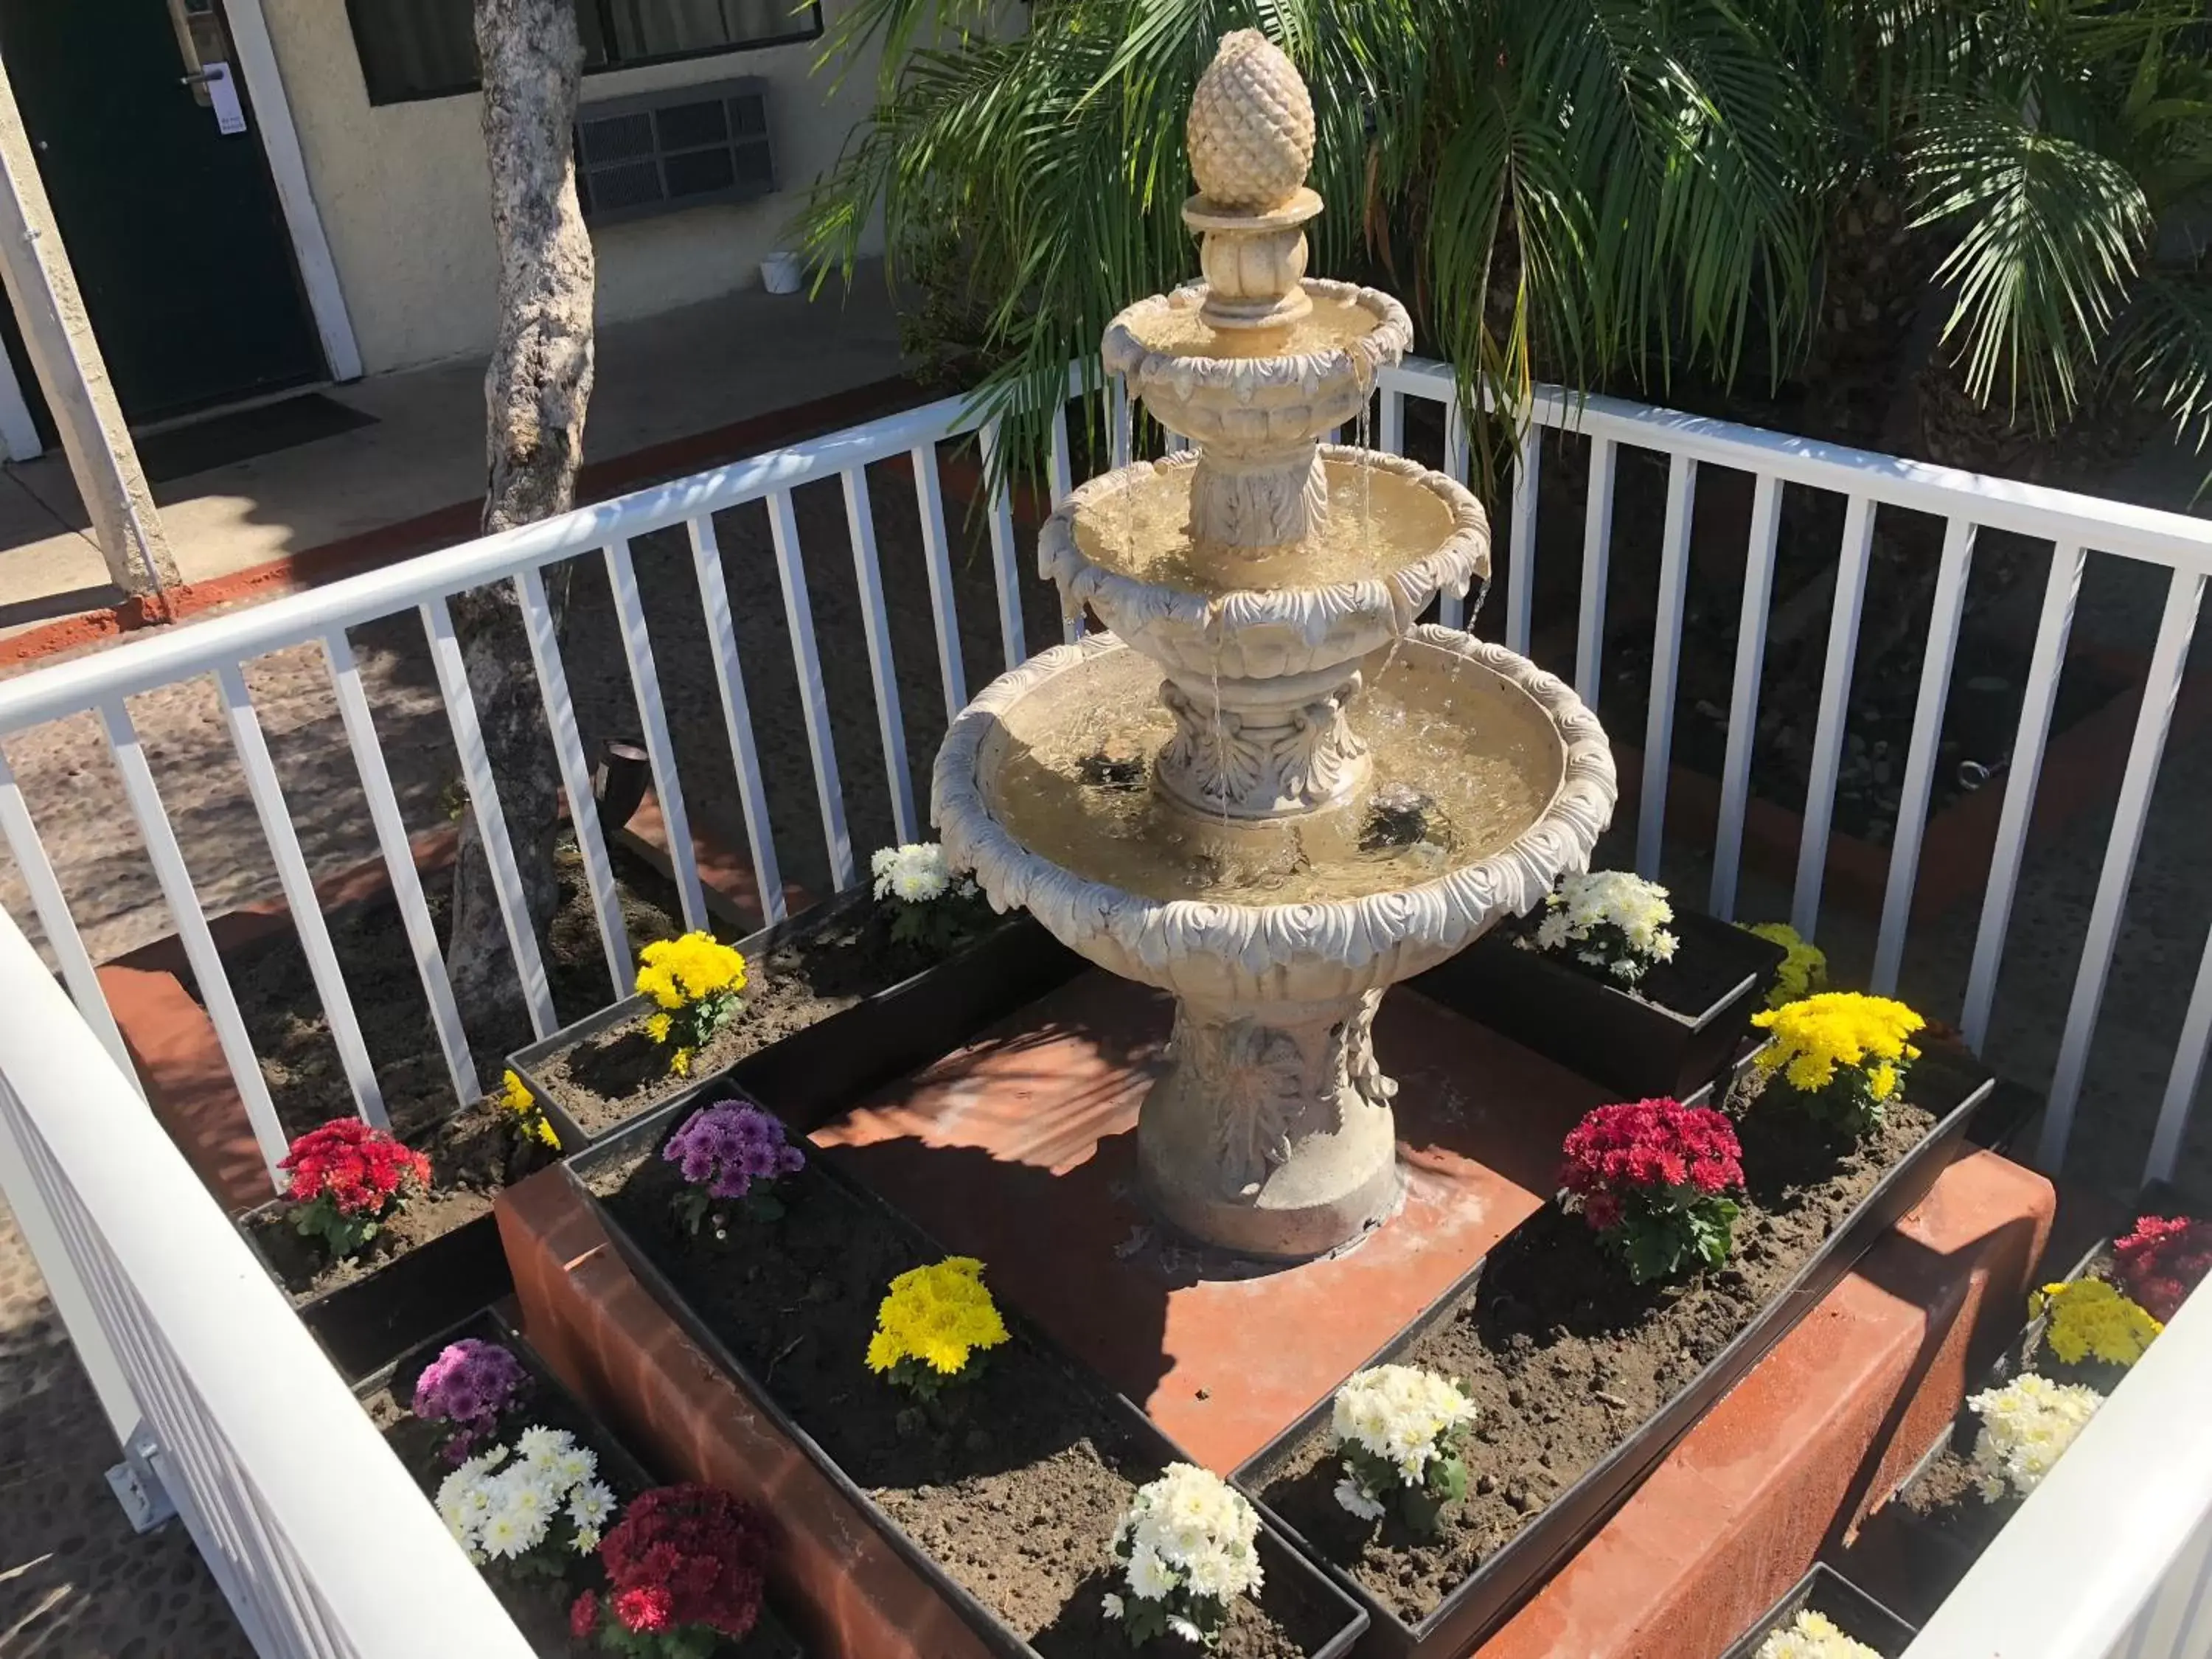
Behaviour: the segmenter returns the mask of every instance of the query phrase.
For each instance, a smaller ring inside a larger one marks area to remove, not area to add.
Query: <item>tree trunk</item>
[[[490,174],[493,223],[501,258],[498,334],[486,374],[488,487],[481,527],[488,534],[563,512],[572,507],[593,368],[593,254],[574,189],[572,137],[582,57],[572,0],[476,0],[475,21],[483,79],[483,124]],[[542,939],[557,899],[552,860],[558,823],[559,783],[513,585],[504,581],[455,596],[451,606],[501,806],[515,848],[532,919]],[[447,966],[460,1002],[502,1045],[527,1016],[473,813],[464,815],[454,884]],[[557,606],[563,584],[548,581]]]

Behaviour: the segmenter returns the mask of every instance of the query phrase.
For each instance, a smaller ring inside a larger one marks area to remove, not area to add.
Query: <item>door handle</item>
[[[179,84],[191,88],[214,113],[219,131],[227,136],[240,134],[247,130],[243,106],[228,63],[215,60],[180,76]]]

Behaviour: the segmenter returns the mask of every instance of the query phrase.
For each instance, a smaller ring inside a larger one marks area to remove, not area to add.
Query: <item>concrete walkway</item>
[[[185,581],[206,584],[320,550],[358,544],[364,556],[398,557],[465,538],[484,480],[482,363],[465,360],[326,389],[325,396],[371,418],[372,423],[154,486]],[[852,290],[813,301],[752,289],[601,331],[586,435],[587,465],[639,456],[783,409],[883,381],[902,373],[897,322],[878,267],[862,269]],[[112,585],[59,452],[0,468],[0,635],[116,605],[125,597]],[[410,545],[405,526],[447,511]],[[679,456],[667,471],[696,470]]]

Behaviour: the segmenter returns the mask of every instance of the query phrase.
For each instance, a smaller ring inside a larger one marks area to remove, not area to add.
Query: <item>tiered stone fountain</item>
[[[1142,1105],[1138,1152],[1148,1199],[1180,1231],[1242,1254],[1296,1259],[1335,1249],[1388,1219],[1402,1200],[1390,1097],[1370,1033],[1384,989],[1447,958],[1586,863],[1614,805],[1614,772],[1601,726],[1565,686],[1510,651],[1415,619],[1441,590],[1462,594],[1490,568],[1486,515],[1464,487],[1400,458],[1320,441],[1365,410],[1378,374],[1412,343],[1405,309],[1379,291],[1304,276],[1314,114],[1296,69],[1261,34],[1230,34],[1195,90],[1188,141],[1200,191],[1182,211],[1201,239],[1205,281],[1130,306],[1107,331],[1103,361],[1193,452],[1113,471],[1074,492],[1042,530],[1039,563],[1072,611],[1086,606],[1112,630],[1043,653],[994,682],[957,718],[936,761],[933,809],[946,849],[1001,907],[1024,906],[1066,945],[1110,970],[1176,994],[1171,1062]]]

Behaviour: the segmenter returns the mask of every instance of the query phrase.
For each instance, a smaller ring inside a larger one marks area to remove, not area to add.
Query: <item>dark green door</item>
[[[228,136],[182,79],[187,69],[167,0],[0,0],[0,48],[89,317],[127,418],[141,423],[325,377],[325,368],[249,106],[245,132]],[[179,0],[187,10],[202,10],[215,0]]]

